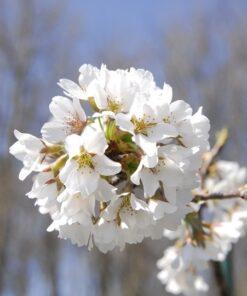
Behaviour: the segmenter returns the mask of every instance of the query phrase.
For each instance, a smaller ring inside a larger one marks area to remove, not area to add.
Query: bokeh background
[[[25,193],[30,189],[30,181],[22,183],[17,178],[20,164],[8,155],[8,147],[14,142],[13,128],[39,135],[41,125],[49,118],[48,105],[52,96],[62,93],[55,83],[62,77],[76,79],[79,66],[84,63],[90,63],[96,66],[106,63],[112,69],[132,66],[152,70],[159,85],[162,85],[164,80],[173,86],[175,98],[186,99],[196,110],[201,104],[212,123],[212,134],[221,127],[226,126],[230,129],[230,141],[223,153],[225,159],[238,161],[243,165],[247,164],[246,154],[247,148],[247,117],[247,1],[218,0],[190,0],[186,1],[150,0],[135,1],[131,0],[74,0],[69,1],[57,0],[0,0],[0,259],[0,295],[48,295],[125,296],[168,295],[157,279],[156,260],[162,256],[163,250],[169,243],[165,240],[155,241],[147,240],[139,245],[127,247],[123,252],[115,251],[105,255],[101,254],[96,250],[89,252],[84,248],[77,248],[69,242],[58,240],[56,233],[45,233],[50,221],[48,217],[39,214],[32,201],[26,198]],[[245,296],[247,289],[247,258],[246,239],[242,239],[235,247],[233,253],[235,292],[236,296]],[[217,289],[212,289],[208,295],[217,295]]]

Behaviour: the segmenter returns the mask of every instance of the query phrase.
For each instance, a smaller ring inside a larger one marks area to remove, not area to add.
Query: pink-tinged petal
[[[74,110],[75,110],[77,115],[78,115],[80,120],[85,122],[87,119],[86,113],[85,112],[80,103],[79,99],[75,98],[73,100],[73,104]]]

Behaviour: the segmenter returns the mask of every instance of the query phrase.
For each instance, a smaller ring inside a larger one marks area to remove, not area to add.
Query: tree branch
[[[227,193],[208,193],[203,191],[201,192],[195,192],[193,202],[205,201],[212,200],[222,200],[227,199],[240,198],[244,200],[247,200],[247,184],[244,185],[244,186],[233,192]]]
[[[215,158],[219,153],[225,144],[227,140],[228,136],[228,130],[225,128],[224,128],[217,133],[216,137],[216,141],[212,149],[208,152],[204,154],[202,167],[201,167],[200,171],[201,179],[201,187],[204,188],[205,182],[205,180],[207,176],[208,170],[210,166]]]

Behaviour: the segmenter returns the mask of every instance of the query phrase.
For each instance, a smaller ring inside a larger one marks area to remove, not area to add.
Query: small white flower
[[[64,89],[64,94],[72,98],[75,98],[83,100],[88,100],[89,95],[87,93],[87,89],[92,81],[97,78],[98,74],[98,69],[90,65],[82,65],[79,70],[80,72],[79,81],[79,85],[72,81],[68,79],[60,79],[58,85],[62,88]]]
[[[149,208],[147,204],[143,201],[135,197],[135,195],[127,193],[116,199],[111,201],[110,205],[106,209],[102,217],[108,221],[114,220],[119,223],[121,227],[126,228],[133,230],[135,228],[145,228],[150,222]]]
[[[87,117],[83,109],[80,104],[79,100],[75,98],[71,100],[67,98],[59,96],[55,96],[52,100],[49,107],[52,114],[54,118],[49,122],[44,124],[41,131],[43,138],[52,143],[62,142],[68,135],[75,134],[81,134],[86,124]]]
[[[159,260],[157,264],[162,271],[158,274],[158,277],[161,282],[166,285],[166,290],[171,293],[176,294],[182,293],[189,296],[194,295],[194,296],[198,295],[203,292],[206,292],[209,288],[201,272],[205,265],[200,266],[199,262],[203,261],[203,251],[199,255],[196,248],[190,245],[186,245],[181,248],[177,248],[176,246],[170,247],[164,252],[164,257]]]
[[[100,175],[107,176],[115,175],[121,171],[121,166],[120,164],[109,159],[104,153],[107,147],[107,144],[103,132],[97,130],[91,126],[87,126],[81,136],[75,134],[67,137],[65,143],[66,149],[69,155],[69,159],[61,171],[59,176],[61,180],[65,185],[69,192],[72,194],[80,192],[84,196],[92,194],[97,189],[100,177]]]
[[[9,150],[10,153],[23,162],[23,167],[20,172],[19,177],[20,180],[24,180],[28,175],[34,171],[39,171],[43,168],[43,164],[42,164],[45,157],[45,150],[46,146],[44,142],[40,139],[33,136],[29,134],[19,132],[19,131],[15,130],[14,133],[18,141],[11,146]]]
[[[158,148],[158,162],[156,159],[145,156],[142,159],[135,173],[131,176],[131,180],[134,184],[139,185],[141,180],[144,188],[144,193],[146,197],[152,197],[160,186],[160,182],[162,182],[164,187],[165,192],[168,200],[172,200],[173,197],[170,198],[171,194],[175,195],[174,194],[177,186],[180,186],[183,176],[183,172],[180,166],[178,159],[169,154],[169,146],[167,146]],[[173,190],[169,188],[175,188]]]
[[[141,147],[144,152],[149,156],[153,156],[157,154],[156,142],[161,140],[165,138],[174,137],[177,135],[176,130],[169,124],[162,122],[158,109],[156,111],[151,105],[146,102],[141,102],[139,98],[136,98],[136,100],[133,104],[129,113],[125,114],[121,113],[116,115],[116,122],[119,127],[123,130],[128,132],[132,134],[134,142]]]
[[[32,188],[32,190],[26,195],[31,199],[36,199],[35,205],[38,205],[40,213],[45,214],[50,213],[48,214],[52,215],[56,214],[59,209],[59,205],[57,201],[57,198],[61,189],[58,184],[56,179],[52,171],[48,171],[50,172],[41,172],[35,176],[34,181]]]
[[[133,99],[135,96],[137,86],[130,80],[130,76],[128,72],[124,70],[109,71],[106,66],[102,65],[99,74],[98,79],[94,80],[89,86],[88,91],[89,96],[94,98],[96,104],[99,110],[111,112],[113,115],[122,112],[128,112],[133,102]]]

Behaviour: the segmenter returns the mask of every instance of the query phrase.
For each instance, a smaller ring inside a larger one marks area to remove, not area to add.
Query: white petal
[[[101,178],[99,180],[98,190],[94,193],[95,198],[100,201],[104,201],[106,202],[112,200],[116,195],[115,190],[116,192],[116,188],[108,183],[107,181]]]
[[[63,122],[55,120],[54,120],[44,124],[41,130],[41,133],[44,139],[51,143],[58,143],[62,141],[66,138],[67,134],[67,128]]]
[[[98,185],[99,178],[99,174],[89,168],[83,168],[79,169],[77,163],[73,160],[69,160],[61,171],[59,175],[61,180],[65,185],[67,189],[70,194],[74,194],[80,192],[82,196],[87,196],[91,194],[97,189]]]
[[[141,147],[144,152],[149,156],[152,156],[157,155],[157,150],[156,143],[154,142],[149,141],[149,139],[145,136],[141,134],[138,134],[133,137],[137,145]]]
[[[23,181],[32,173],[32,168],[23,167],[20,172],[19,174],[19,178],[22,182]]]
[[[76,98],[84,100],[88,100],[87,99],[85,95],[85,92],[74,82],[68,79],[60,79],[58,85],[62,87],[65,91],[65,94],[72,97],[72,98]]]
[[[154,219],[157,220],[163,218],[166,213],[169,214],[170,214],[174,213],[177,209],[177,207],[166,202],[161,201],[157,200],[152,200],[152,198],[149,202],[149,207],[154,216]]]
[[[160,170],[159,174],[159,179],[163,181],[165,186],[173,187],[174,186],[180,185],[182,181],[182,172],[180,168],[173,162],[168,159],[166,159],[166,162],[164,168]]]
[[[75,156],[80,154],[80,149],[82,145],[82,137],[78,135],[74,134],[68,136],[65,141],[65,148],[68,153],[70,158],[74,157]]]
[[[143,200],[139,199],[138,199],[132,194],[131,193],[130,202],[131,206],[134,210],[139,211],[139,210],[148,211],[148,206]]]
[[[178,100],[170,104],[170,110],[172,114],[175,118],[176,122],[178,122],[192,115],[192,110],[191,106],[182,100]]]
[[[74,110],[75,110],[77,115],[78,115],[80,120],[82,121],[86,121],[87,117],[84,110],[81,105],[79,99],[75,98],[73,100],[73,104]]]
[[[131,178],[131,182],[137,185],[140,185],[140,176],[141,176],[140,174],[143,167],[143,165],[142,161],[141,161],[138,166],[135,172],[132,174],[130,180]]]
[[[111,160],[111,159],[104,155],[97,155],[93,157],[95,168],[99,174],[106,176],[111,176],[116,174],[120,172],[121,170],[121,164],[117,162]]]
[[[119,126],[121,130],[127,131],[131,133],[135,132],[134,131],[134,126],[130,120],[131,120],[131,117],[129,115],[121,113],[120,113],[116,115],[116,122],[117,126]]]
[[[87,88],[90,83],[95,79],[96,79],[97,75],[98,75],[99,71],[96,67],[92,67],[94,66],[87,64],[83,64],[79,69],[80,74],[79,79],[79,84],[80,84],[82,88]]]
[[[108,108],[107,107],[107,94],[103,87],[100,85],[99,81],[94,80],[89,86],[87,90],[87,96],[89,97],[93,97],[97,106],[100,110]]]
[[[156,166],[158,163],[158,155],[148,156],[149,155],[144,155],[142,159],[142,162],[144,166],[148,168],[152,168]]]
[[[171,86],[165,83],[164,82],[163,89],[163,96],[167,103],[170,103],[172,100],[173,93],[172,88]]]
[[[67,118],[70,114],[70,116],[75,114],[75,111],[73,107],[72,100],[62,96],[56,96],[54,97],[53,97],[51,102],[49,106],[50,111],[55,118],[57,119],[64,120],[64,118]]]
[[[177,195],[176,187],[170,187],[164,186],[164,189],[165,197],[169,203],[170,202],[172,204],[176,204],[176,193]]]
[[[151,171],[147,169],[143,169],[145,170],[142,170],[140,175],[143,184],[145,197],[152,197],[155,193],[156,191],[159,187],[159,183],[157,179]]]
[[[83,145],[88,152],[91,153],[98,154],[102,155],[104,153],[108,146],[106,141],[104,133],[101,131],[97,130],[91,126],[87,126],[84,130],[82,134],[82,137]]]
[[[176,128],[170,124],[164,123],[160,123],[155,126],[148,131],[148,136],[150,140],[154,141],[158,141],[165,138],[174,137],[178,136],[178,132]]]

